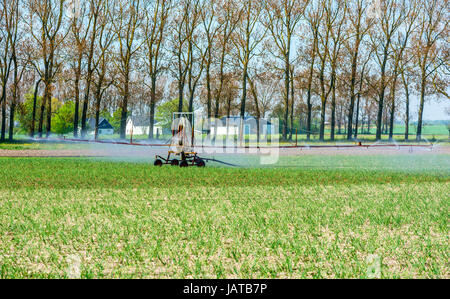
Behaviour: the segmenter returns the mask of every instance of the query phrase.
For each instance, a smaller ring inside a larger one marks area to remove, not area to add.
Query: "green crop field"
[[[394,156],[332,156],[282,157],[278,165],[268,168],[235,168],[211,167],[204,169],[155,168],[148,162],[90,159],[0,158],[0,278],[66,278],[74,259],[80,263],[81,278],[366,278],[370,256],[375,255],[381,260],[381,278],[450,278],[449,261],[450,155],[428,155]]]

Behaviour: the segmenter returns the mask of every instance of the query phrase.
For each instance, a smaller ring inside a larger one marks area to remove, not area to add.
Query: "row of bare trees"
[[[95,118],[95,136],[98,137],[98,125],[102,111],[120,112],[120,136],[125,139],[127,119],[131,113],[147,116],[150,124],[149,138],[153,138],[153,128],[158,105],[167,100],[178,99],[178,109],[203,110],[207,116],[216,118],[238,114],[242,118],[251,115],[258,119],[277,115],[282,121],[283,139],[291,139],[296,122],[310,139],[313,132],[313,120],[318,118],[319,136],[322,141],[329,126],[331,140],[344,131],[349,141],[376,125],[376,136],[379,140],[386,131],[393,139],[395,123],[401,118],[406,126],[405,138],[409,139],[409,125],[412,118],[417,118],[417,139],[421,139],[425,104],[428,99],[439,97],[448,103],[449,59],[448,35],[449,3],[444,0],[347,0],[207,0],[1,0],[0,22],[1,141],[6,139],[7,118],[12,140],[16,108],[24,101],[24,94],[31,90],[34,97],[30,136],[48,137],[52,130],[52,98],[74,102],[73,134],[84,138],[88,132],[87,118]],[[418,97],[418,115],[411,116],[411,100]],[[41,93],[42,101],[36,101]]]

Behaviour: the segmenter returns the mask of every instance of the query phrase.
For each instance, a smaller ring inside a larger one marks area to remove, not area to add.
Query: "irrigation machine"
[[[159,167],[165,165],[178,166],[183,168],[192,166],[205,167],[207,159],[200,158],[195,150],[195,132],[194,123],[195,119],[194,113],[180,113],[178,112],[173,114],[172,127],[172,136],[170,146],[167,157],[163,157],[159,155],[156,155],[156,159],[154,165]]]

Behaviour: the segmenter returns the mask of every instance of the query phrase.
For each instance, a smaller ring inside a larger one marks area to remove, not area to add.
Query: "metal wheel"
[[[171,160],[171,166],[179,166],[179,160],[175,159]]]
[[[187,161],[185,160],[181,161],[181,162],[179,166],[182,168],[188,167],[189,166]]]
[[[164,164],[163,163],[160,159],[157,159],[156,161],[155,159],[154,166],[160,167]]]

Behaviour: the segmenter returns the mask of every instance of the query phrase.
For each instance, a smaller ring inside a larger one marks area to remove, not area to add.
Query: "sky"
[[[447,114],[446,109],[450,109],[450,100],[443,98],[439,100],[428,100],[425,106],[424,111],[424,120],[428,121],[439,120],[446,120],[450,121],[450,115]],[[413,121],[417,121],[417,113],[419,106],[419,102],[418,98],[411,99],[412,103],[411,104],[411,116],[413,117]]]

